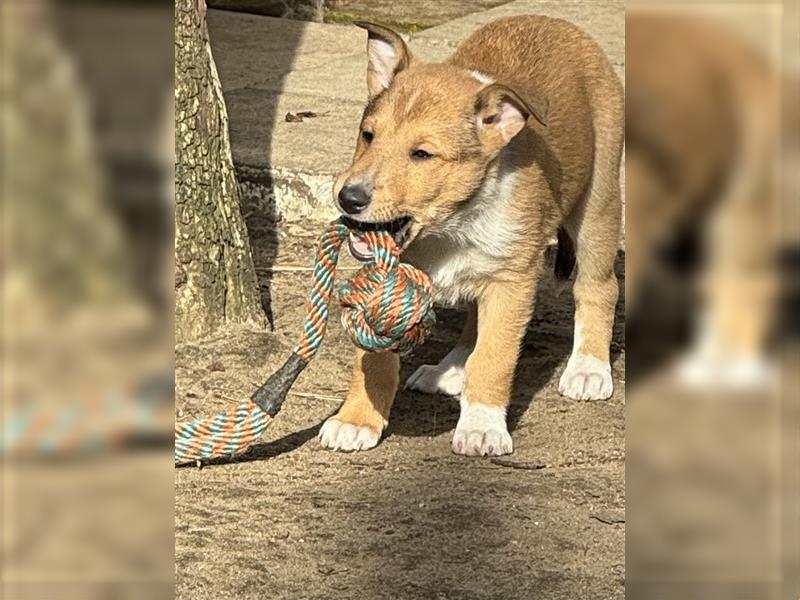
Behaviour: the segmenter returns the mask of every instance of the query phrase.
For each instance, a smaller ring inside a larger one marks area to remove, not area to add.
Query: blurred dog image
[[[563,395],[576,399],[607,399],[613,391],[608,352],[619,286],[613,268],[620,235],[621,209],[619,174],[623,142],[623,89],[602,49],[577,27],[563,20],[529,15],[495,21],[472,34],[445,64],[425,64],[415,59],[399,35],[381,26],[360,23],[368,32],[368,104],[364,112],[353,163],[337,180],[333,192],[340,211],[354,222],[380,224],[393,230],[404,259],[429,273],[440,303],[468,303],[469,315],[459,343],[438,365],[423,365],[405,382],[407,387],[427,393],[440,393],[460,397],[461,413],[452,442],[453,452],[466,455],[502,455],[514,451],[506,423],[506,410],[521,341],[533,309],[535,292],[549,241],[558,236],[557,277],[568,279],[576,263],[574,348],[558,387]],[[319,433],[322,446],[343,451],[368,449],[378,444],[399,384],[399,357],[390,353],[358,353],[349,394],[338,413],[324,424]],[[369,250],[354,238],[349,248],[359,260],[369,260]]]
[[[675,6],[630,8],[626,14],[626,392],[626,591],[629,598],[792,598],[798,552],[796,544],[796,454],[781,449],[781,440],[796,439],[795,370],[786,370],[779,382],[776,351],[792,332],[777,311],[781,254],[786,252],[793,207],[780,201],[781,176],[795,176],[796,169],[781,170],[781,135],[791,136],[791,115],[797,101],[781,104],[781,82],[793,76],[781,62],[781,3],[697,3]]]
[[[765,352],[770,328],[774,324],[779,236],[777,179],[780,151],[779,79],[768,59],[729,29],[685,16],[634,11],[627,16],[626,72],[631,80],[626,92],[626,282],[629,335],[643,334],[654,340],[671,337],[655,330],[669,308],[642,298],[654,279],[663,290],[656,295],[665,297],[664,289],[682,290],[690,308],[687,350],[679,359],[677,376],[690,385],[749,385],[769,381]],[[637,373],[645,352],[632,353],[630,369]]]

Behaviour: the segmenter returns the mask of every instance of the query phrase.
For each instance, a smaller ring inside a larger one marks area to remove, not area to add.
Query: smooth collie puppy
[[[538,16],[519,16],[490,23],[471,35],[445,64],[427,64],[415,59],[398,33],[372,23],[357,24],[368,31],[368,102],[363,115],[353,162],[336,180],[333,197],[342,213],[355,222],[383,224],[393,230],[404,260],[428,272],[441,304],[467,303],[470,312],[459,342],[439,364],[421,366],[405,384],[410,389],[459,397],[461,413],[452,441],[453,452],[465,455],[504,455],[514,450],[505,420],[520,344],[530,318],[547,245],[557,235],[560,242],[555,275],[567,279],[578,261],[574,292],[576,307],[573,350],[559,384],[560,393],[575,399],[607,399],[613,393],[609,355],[618,286],[613,267],[620,235],[621,209],[619,172],[624,132],[623,88],[605,54],[587,34],[566,21]],[[370,449],[380,441],[399,383],[399,357],[393,353],[357,352],[350,390],[340,410],[322,426],[319,436],[324,447],[345,451]],[[349,250],[359,260],[370,260],[369,249],[353,238]]]

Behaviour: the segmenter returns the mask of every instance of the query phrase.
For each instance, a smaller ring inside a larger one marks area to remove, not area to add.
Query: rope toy
[[[353,231],[340,219],[329,224],[319,243],[313,275],[311,292],[299,342],[285,363],[245,401],[212,419],[201,419],[175,426],[175,464],[243,453],[262,435],[280,409],[292,384],[317,353],[326,331],[337,263],[342,244],[352,232],[368,244],[373,256],[353,277],[340,285],[338,291],[342,307],[341,324],[356,346],[366,351],[387,351],[405,353],[423,341],[435,322],[432,285],[426,273],[399,261],[399,251],[389,231]]]
[[[30,399],[11,406],[0,424],[0,458],[19,458],[70,457],[106,451],[111,448],[120,447],[138,441],[169,443],[170,430],[174,425],[174,373],[170,371],[123,384],[111,388],[87,389],[83,400],[65,399],[53,402],[43,398]]]

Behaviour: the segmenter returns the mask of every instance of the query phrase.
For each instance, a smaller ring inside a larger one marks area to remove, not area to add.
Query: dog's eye
[[[414,159],[418,159],[422,160],[432,158],[433,154],[421,149],[417,149],[411,152],[411,157]]]
[[[372,132],[364,130],[361,134],[362,139],[368,144],[373,140],[374,136]]]

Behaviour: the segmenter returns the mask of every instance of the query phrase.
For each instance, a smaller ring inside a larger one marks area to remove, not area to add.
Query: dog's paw
[[[701,391],[760,390],[767,389],[777,380],[776,369],[767,357],[759,355],[715,355],[696,351],[679,358],[673,368],[676,381],[685,388]]]
[[[570,358],[565,370],[560,379],[558,387],[559,392],[563,395],[576,400],[604,400],[611,397],[613,389],[610,364],[604,362],[592,356],[574,353]]]
[[[382,434],[369,426],[358,426],[351,423],[344,422],[332,416],[321,426],[318,436],[322,446],[333,450],[346,452],[371,449],[377,445]]]
[[[422,365],[409,377],[405,384],[405,388],[422,392],[428,394],[442,394],[452,396],[458,396],[463,389],[465,377],[465,371],[463,367],[459,366],[452,366],[442,367],[438,365]]]
[[[453,453],[469,456],[498,456],[513,453],[513,442],[506,425],[505,408],[475,403],[471,404],[462,398],[461,403],[461,413],[451,445]]]

